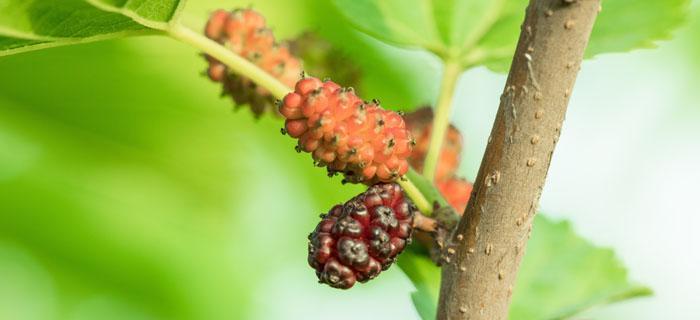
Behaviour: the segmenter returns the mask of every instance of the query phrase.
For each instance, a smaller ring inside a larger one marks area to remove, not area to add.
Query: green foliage
[[[656,0],[643,2],[627,0],[604,0],[602,9],[593,30],[586,54],[589,58],[602,53],[615,52],[624,52],[637,48],[653,48],[657,40],[667,40],[671,38],[673,30],[680,26],[688,17],[690,0]]]
[[[510,312],[510,319],[558,319],[570,317],[593,307],[631,298],[651,295],[651,289],[630,283],[627,277],[627,272],[611,250],[597,247],[578,236],[566,222],[554,222],[540,214],[535,219],[532,236],[528,243],[527,251],[520,269]],[[399,264],[416,286],[417,291],[411,295],[420,315],[426,320],[434,318],[439,290],[440,269],[433,264],[425,255],[410,253],[404,258],[399,259]]]
[[[525,5],[523,1],[498,0],[494,1],[469,1],[465,0],[435,1],[410,0],[380,1],[363,0],[361,1],[333,0],[336,5],[349,21],[368,34],[393,44],[426,49],[445,59],[462,61],[465,67],[483,63],[496,59],[495,55],[511,55],[518,36],[518,26],[521,22]]]
[[[570,317],[592,307],[631,298],[652,295],[651,289],[631,283],[627,276],[627,271],[611,249],[597,247],[576,234],[568,222],[554,222],[539,214],[534,223],[532,237],[528,242],[526,254],[518,275],[511,308],[510,317],[514,319],[557,319]]]
[[[307,0],[305,7],[309,16],[308,28],[317,32],[328,41],[345,52],[347,57],[352,57],[354,64],[361,68],[362,80],[358,92],[365,99],[379,98],[383,106],[398,110],[410,111],[422,105],[431,103],[437,95],[438,71],[437,63],[432,58],[418,52],[407,50],[393,46],[387,45],[358,31],[343,19],[338,9],[329,0]]]
[[[56,0],[52,1],[34,0],[8,0],[0,4],[0,56],[43,48],[115,38],[130,35],[139,35],[151,33],[153,29],[162,30],[166,28],[169,21],[174,18],[184,1],[176,0],[143,0],[137,1],[115,0]]]
[[[461,61],[465,68],[484,64],[493,70],[503,72],[508,70],[527,0],[470,1],[466,0],[434,1],[410,0],[370,1],[333,0],[337,8],[332,8],[327,1],[306,0],[302,3],[286,4],[264,1],[261,6],[274,5],[273,12],[304,15],[301,19],[283,19],[292,23],[292,28],[304,25],[312,27],[336,45],[348,51],[367,70],[379,69],[383,77],[374,77],[368,74],[366,92],[370,94],[388,82],[396,82],[402,90],[386,90],[385,101],[396,101],[402,110],[410,110],[420,103],[431,102],[435,89],[428,77],[408,82],[404,79],[419,79],[419,77],[404,77],[406,73],[415,74],[415,67],[426,64],[388,60],[385,64],[369,57],[373,55],[386,56],[392,49],[379,46],[345,28],[335,15],[344,14],[354,24],[367,33],[390,43],[429,50],[444,58]],[[0,5],[0,56],[44,48],[157,32],[166,29],[170,21],[176,19],[184,6],[184,0],[58,0],[54,1],[24,0],[9,0]],[[687,10],[688,0],[653,0],[642,4],[629,0],[607,1],[594,29],[587,54],[588,58],[603,52],[618,52],[653,45],[653,41],[668,38],[672,29],[682,22]],[[195,20],[200,22],[211,7],[228,5],[239,1],[199,1],[193,4],[199,15]]]
[[[687,63],[694,67],[690,71],[694,79],[698,79],[700,75],[700,58],[700,41],[697,41],[697,38],[700,33],[700,2],[695,1],[691,11],[691,15],[688,19],[688,23],[677,34],[674,42],[679,48],[676,53],[680,53],[683,57],[684,66]],[[692,81],[688,84],[689,86],[688,91],[693,94],[698,94],[697,90],[695,90],[697,81]]]
[[[152,23],[150,24],[161,22],[168,22],[175,18],[178,11],[184,4],[185,0],[84,0],[103,10],[108,11],[117,12],[133,18],[137,21],[144,21]]]
[[[18,311],[78,319],[101,318],[106,312],[117,318],[159,318],[176,319],[243,318],[259,279],[280,265],[303,262],[303,245],[288,239],[305,239],[318,213],[355,195],[361,188],[341,185],[310,165],[309,156],[293,154],[293,141],[278,134],[280,120],[267,117],[256,123],[245,113],[230,116],[222,112],[231,102],[216,99],[217,87],[194,75],[205,68],[191,50],[170,41],[148,38],[37,52],[0,59],[0,150],[13,150],[0,155],[0,282],[30,288],[10,301]],[[0,55],[97,40],[152,33],[180,14],[180,1],[77,0],[31,1],[10,0],[0,3]],[[360,95],[408,110],[435,97],[433,70],[422,56],[384,44],[356,31],[338,17],[338,9],[324,0],[305,0],[300,3],[269,1],[255,4],[285,37],[311,29],[345,51],[363,71]],[[465,57],[496,68],[504,65],[494,53],[513,44],[512,24],[519,24],[521,10],[502,2],[437,1],[431,17],[444,16],[434,28],[416,31],[427,32],[423,42],[463,48],[474,40],[483,51]],[[577,257],[563,255],[571,264],[554,259],[561,248],[546,248],[535,258],[553,263],[561,276],[569,268],[577,273],[558,282],[532,276],[516,290],[516,297],[532,290],[530,301],[548,315],[561,314],[624,296],[628,289],[623,269],[612,267],[613,257],[593,256],[610,273],[597,276],[612,281],[610,287],[590,287],[567,298],[570,291],[579,287]],[[412,297],[423,317],[434,314],[439,272],[421,252],[409,251],[398,262],[419,289]],[[247,1],[205,1],[192,2],[193,11],[184,11],[184,18],[199,28],[211,8],[247,5]],[[533,241],[557,230],[555,244],[573,236],[567,226],[537,223]],[[497,12],[494,24],[482,38],[469,30],[484,29],[479,12]],[[406,7],[396,16],[419,21],[424,26],[431,20]],[[557,305],[543,307],[540,302],[556,290]],[[516,309],[513,314],[539,316],[530,309]],[[430,184],[416,181],[421,189],[431,189]],[[443,201],[433,190],[431,199]],[[405,33],[398,37],[410,46]],[[5,295],[0,287],[0,308]],[[397,0],[380,6],[401,4]],[[533,242],[528,252],[538,250]],[[589,294],[599,288],[600,296]],[[251,240],[264,242],[251,246]]]
[[[126,320],[144,314],[157,319],[245,319],[258,282],[281,265],[299,265],[304,269],[306,236],[316,223],[318,213],[359,193],[359,186],[344,186],[311,165],[310,156],[294,153],[294,141],[278,133],[282,124],[275,118],[255,119],[243,112],[232,115],[230,101],[218,98],[217,86],[197,75],[205,65],[189,48],[164,39],[144,38],[33,52],[0,59],[0,150],[13,150],[0,153],[0,241],[30,256],[43,268],[26,277],[47,277],[54,294],[37,297],[27,294],[22,307],[57,305],[55,318],[64,319],[79,313],[90,319],[100,318],[114,310],[135,315],[119,317]],[[3,284],[15,283],[13,274],[0,274]],[[314,272],[308,272],[308,284],[314,286]],[[41,285],[26,281],[27,291]]]
[[[436,1],[408,0],[377,1],[333,0],[347,19],[361,30],[377,38],[393,44],[423,49],[433,52],[445,60],[460,61],[465,68],[484,65],[495,71],[507,72],[519,35],[519,27],[523,20],[528,0],[508,0],[480,1],[462,0]],[[654,41],[668,38],[671,31],[683,21],[688,7],[688,0],[655,0],[642,2],[631,0],[605,1],[591,37],[587,53],[588,57],[607,52],[621,52],[653,46]]]
[[[436,26],[435,18],[432,14],[432,8],[429,2],[421,1],[407,1],[397,0],[381,1],[362,0],[358,1],[335,1],[336,5],[341,8],[342,12],[350,16],[359,14],[363,17],[350,21],[357,23],[358,27],[374,36],[395,44],[417,46],[437,52],[442,52],[447,48],[444,48],[442,36]]]
[[[437,310],[437,301],[439,296],[440,276],[440,270],[427,255],[428,253],[413,245],[400,256],[397,263],[402,270],[412,282],[417,289],[411,294],[411,298],[417,311],[423,320],[434,320]]]
[[[0,4],[0,57],[40,49],[138,35],[157,33],[168,28],[167,22],[182,16],[182,21],[201,29],[213,8],[225,8],[244,7],[250,5],[249,1],[232,0],[220,1],[210,0],[194,1],[184,10],[184,1],[170,0],[60,0],[52,1],[30,0],[8,0]],[[293,37],[307,30],[313,30],[342,50],[360,67],[364,79],[359,91],[365,96],[382,98],[386,105],[399,109],[410,110],[421,104],[429,103],[435,94],[434,78],[425,75],[434,73],[432,67],[425,62],[425,58],[408,54],[402,50],[387,46],[356,31],[337,17],[340,13],[326,0],[304,0],[294,2],[256,1],[254,9],[261,11],[276,26],[275,33],[280,37]]]

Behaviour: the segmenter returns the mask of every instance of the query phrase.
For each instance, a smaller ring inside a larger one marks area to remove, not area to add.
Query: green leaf
[[[167,28],[169,22],[176,18],[184,4],[182,0],[57,0],[50,1],[38,0],[7,0],[0,4],[0,56],[2,56],[44,48],[102,40],[133,35],[143,35]]]
[[[89,3],[84,0],[6,0],[0,2],[0,56],[53,47],[137,35],[161,32],[147,27],[164,28],[162,20],[177,2],[178,8],[173,15],[195,30],[201,30],[211,11],[217,8],[232,8],[249,6],[251,1],[233,0],[203,0],[190,2],[185,11],[183,1],[148,1],[143,7],[150,10],[138,9],[134,11],[136,0],[93,0]],[[340,14],[328,0],[303,0],[283,3],[271,0],[256,0],[253,8],[263,14],[275,31],[275,35],[281,39],[294,37],[306,30],[313,30],[344,52],[361,70],[362,82],[357,89],[365,98],[379,98],[392,109],[409,110],[431,101],[436,91],[434,84],[436,80],[434,66],[427,62],[430,57],[384,44],[359,32],[343,19],[337,19]],[[155,4],[166,3],[163,10],[154,10]],[[84,33],[77,36],[75,30]]]
[[[433,261],[428,258],[426,252],[422,252],[414,245],[404,252],[399,258],[397,262],[399,266],[416,287],[416,291],[411,294],[411,298],[418,312],[422,319],[427,320],[435,319],[436,309],[436,304],[439,294],[440,273]]]
[[[484,65],[495,71],[503,72],[508,69],[517,43],[528,0],[504,0],[484,1],[462,0],[437,1],[411,0],[376,1],[368,0],[334,0],[335,4],[349,21],[359,29],[377,38],[392,44],[428,50],[445,60],[461,61],[464,68]],[[671,31],[682,23],[687,13],[689,0],[653,0],[641,2],[632,0],[605,0],[602,11],[593,30],[586,56],[591,57],[600,53],[628,51],[637,48],[651,48],[656,40],[669,39]]]
[[[144,25],[162,23],[166,23],[174,19],[179,12],[179,9],[184,5],[185,1],[181,0],[84,0],[103,10],[115,12],[131,17],[135,20],[140,22]]]
[[[388,45],[359,31],[342,18],[341,11],[329,0],[306,0],[305,7],[308,11],[308,16],[312,24],[307,28],[318,32],[321,36],[346,53],[361,70],[362,79],[361,84],[357,89],[359,95],[366,99],[377,98],[381,100],[382,104],[396,110],[408,111],[431,102],[437,94],[438,73],[433,58],[415,50],[410,50]],[[285,15],[278,17],[278,21],[286,21],[286,12],[292,8],[284,10]],[[279,7],[279,3],[275,2],[274,7]],[[300,5],[295,1],[293,7]]]
[[[43,43],[45,43],[48,41],[36,40],[24,39],[14,38],[6,36],[0,36],[0,52],[6,51],[19,48],[33,46],[37,46]]]
[[[364,0],[352,1],[334,0],[335,4],[340,8],[343,13],[352,16],[360,13],[362,17],[350,20],[363,30],[385,41],[401,45],[417,46],[439,52],[443,50],[443,41],[436,26],[432,12],[433,8],[428,1],[414,1],[396,0],[380,1]]]
[[[349,21],[363,31],[377,38],[394,44],[425,49],[430,51],[445,59],[463,59],[468,53],[477,48],[478,44],[494,25],[503,24],[509,25],[508,21],[501,21],[512,19],[509,13],[518,8],[524,7],[520,1],[497,0],[493,1],[477,1],[455,0],[445,1],[403,0],[381,1],[363,0],[359,1],[349,0],[333,0],[336,5]]]
[[[610,249],[597,247],[576,234],[567,222],[554,222],[540,214],[535,219],[532,236],[529,241],[526,254],[519,272],[510,312],[510,319],[558,319],[570,317],[593,307],[652,294],[649,288],[631,283],[628,278],[626,269]],[[427,256],[409,251],[406,256],[399,259],[399,265],[415,285],[417,290],[412,296],[415,306],[423,319],[434,319],[439,290],[440,269],[433,264]]]
[[[669,40],[672,36],[672,31],[684,23],[688,17],[690,0],[648,0],[643,2],[630,0],[604,0],[601,11],[594,27],[586,53],[586,57],[590,58],[598,54],[613,52],[624,52],[638,48],[653,48],[657,40]]]
[[[510,315],[514,319],[557,319],[569,317],[593,307],[632,298],[651,295],[652,291],[646,287],[634,284],[628,280],[627,271],[611,249],[596,247],[586,240],[575,234],[569,222],[552,222],[539,214],[533,228],[532,238],[529,240],[526,254],[518,275]]]

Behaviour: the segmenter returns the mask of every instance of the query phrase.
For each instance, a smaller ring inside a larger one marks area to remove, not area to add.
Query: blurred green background
[[[408,295],[414,287],[396,267],[391,269],[378,280],[346,292],[317,285],[315,276],[306,265],[306,236],[316,223],[318,214],[360,192],[360,186],[342,186],[311,165],[309,155],[293,153],[294,141],[279,134],[280,120],[268,116],[256,121],[245,109],[233,114],[230,100],[218,98],[220,88],[199,75],[206,65],[194,49],[163,37],[151,36],[52,49],[0,58],[0,319],[322,319],[329,315],[336,319],[417,319]],[[543,209],[573,220],[583,234],[601,244],[617,247],[636,280],[653,284],[658,296],[587,314],[600,319],[655,319],[671,314],[675,320],[700,318],[700,298],[689,289],[700,285],[692,267],[700,263],[700,254],[684,250],[698,239],[685,233],[697,208],[690,200],[698,193],[696,183],[681,183],[697,175],[700,109],[698,85],[700,66],[700,10],[695,0],[692,19],[657,50],[602,56],[584,65],[547,191],[543,194]],[[286,5],[270,1],[254,2],[254,7],[264,13],[280,39],[312,29],[347,51],[363,72],[362,94],[391,106],[411,106],[434,101],[440,64],[428,54],[388,46],[357,32],[334,13],[335,8],[325,1],[307,1]],[[461,172],[474,179],[505,77],[479,68],[466,73],[461,79],[454,118],[467,143]],[[188,25],[200,28],[208,12],[220,5],[217,1],[192,1],[184,15]],[[641,205],[658,194],[656,185],[669,190],[668,207]],[[595,160],[602,171],[569,174]],[[657,220],[666,214],[678,222],[662,228]],[[603,159],[585,156],[607,150]],[[617,182],[612,197],[607,178]],[[622,147],[639,146],[629,153]]]

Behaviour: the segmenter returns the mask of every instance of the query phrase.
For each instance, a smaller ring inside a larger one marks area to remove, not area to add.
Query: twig
[[[426,232],[431,233],[436,231],[438,227],[438,222],[434,219],[426,216],[422,214],[417,214],[414,219],[413,227],[417,229]]]
[[[560,0],[531,0],[522,29],[518,45],[484,157],[475,184],[475,195],[471,198],[463,217],[449,242],[455,253],[452,262],[444,265],[437,319],[506,319],[518,268],[521,261],[554,149],[558,139],[570,95],[600,4],[599,0],[564,1]]]

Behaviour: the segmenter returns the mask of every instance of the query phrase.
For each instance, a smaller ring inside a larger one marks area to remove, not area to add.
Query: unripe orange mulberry
[[[412,154],[408,161],[417,171],[422,172],[424,161],[428,151],[432,129],[432,124],[433,114],[432,109],[428,107],[423,107],[405,116],[406,124],[416,140],[416,145]],[[456,172],[459,166],[462,149],[462,137],[460,133],[454,126],[450,125],[440,151],[435,178],[435,182],[439,182],[451,178]]]
[[[473,186],[470,182],[465,179],[456,177],[451,177],[451,178],[435,183],[438,189],[448,203],[456,210],[459,215],[462,215],[470,198]]]
[[[266,26],[265,19],[258,13],[249,9],[240,9],[230,12],[218,10],[212,14],[205,28],[205,36],[224,45],[234,52],[255,64],[288,86],[292,87],[298,79],[302,70],[300,61],[291,54],[286,44],[277,43],[271,31]],[[209,66],[207,73],[210,80],[223,83],[223,95],[230,95],[237,105],[248,104],[256,117],[262,114],[269,109],[274,110],[274,97],[265,89],[257,85],[247,78],[230,72],[224,64],[210,56],[206,56]]]
[[[327,167],[329,174],[341,173],[345,175],[345,182],[362,182],[368,184],[393,181],[407,172],[409,166],[407,160],[411,153],[414,143],[411,133],[407,130],[403,119],[398,113],[381,108],[378,101],[368,102],[362,101],[351,88],[344,88],[331,81],[322,81],[316,78],[308,77],[298,81],[295,86],[295,91],[285,96],[280,105],[279,112],[286,118],[285,131],[292,137],[298,139],[297,150],[311,153],[316,164]]]

